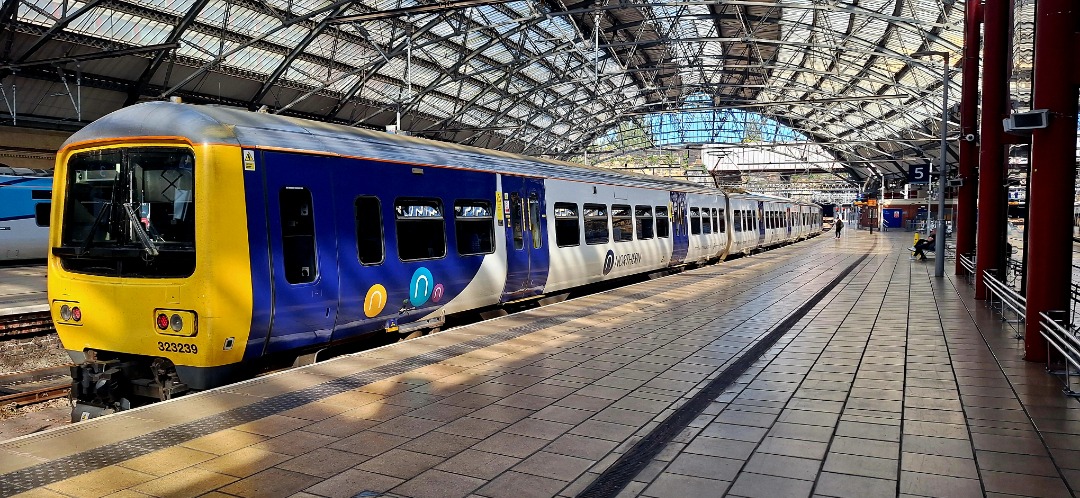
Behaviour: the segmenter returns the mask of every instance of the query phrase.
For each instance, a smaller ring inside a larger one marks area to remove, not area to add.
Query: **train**
[[[0,262],[7,262],[27,260],[45,260],[48,252],[49,218],[52,187],[52,172],[38,169],[16,168],[0,165]]]
[[[249,376],[261,366],[286,358],[309,359],[324,349],[376,333],[407,337],[438,329],[452,316],[556,297],[584,286],[711,262],[820,234],[821,206],[763,195],[727,192],[685,181],[641,175],[228,107],[170,102],[146,102],[115,111],[77,131],[58,151],[50,221],[48,295],[56,330],[73,363],[73,419],[80,420],[123,409],[147,399],[166,399],[185,391],[207,389]]]

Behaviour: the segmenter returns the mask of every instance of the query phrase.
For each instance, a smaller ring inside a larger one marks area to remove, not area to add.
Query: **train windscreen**
[[[65,269],[75,272],[109,276],[154,278],[191,276],[195,267],[195,212],[194,158],[190,149],[166,147],[104,149],[73,154],[67,163],[66,195],[61,232],[61,246],[53,250]]]

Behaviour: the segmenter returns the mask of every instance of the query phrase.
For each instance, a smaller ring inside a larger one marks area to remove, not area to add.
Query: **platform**
[[[1080,483],[1080,404],[1062,394],[1060,381],[1019,357],[1023,349],[959,279],[934,280],[932,262],[909,261],[910,234],[846,231],[843,238],[824,237],[760,254],[538,309],[18,439],[0,444],[0,495],[97,497],[112,494],[131,496],[385,496],[452,497],[610,496],[625,483],[621,496],[1069,496]]]
[[[46,271],[46,264],[39,262],[33,263],[6,263],[0,266],[0,316],[43,311],[48,311]]]

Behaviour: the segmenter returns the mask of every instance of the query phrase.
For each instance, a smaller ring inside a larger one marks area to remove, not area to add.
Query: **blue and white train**
[[[52,184],[52,171],[21,168],[11,168],[0,164],[0,261],[46,259],[48,245],[48,223]]]
[[[59,336],[77,365],[74,392],[83,404],[110,409],[132,396],[167,397],[179,390],[208,388],[248,374],[269,359],[301,355],[370,333],[407,333],[440,327],[447,315],[560,294],[579,286],[719,259],[820,234],[822,221],[820,206],[767,196],[726,192],[683,181],[651,177],[236,109],[158,102],[135,105],[109,114],[73,135],[58,154],[49,264],[49,296]]]

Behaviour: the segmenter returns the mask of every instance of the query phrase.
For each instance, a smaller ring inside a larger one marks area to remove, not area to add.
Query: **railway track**
[[[47,310],[32,310],[24,312],[17,312],[5,315],[0,315],[0,340],[10,337],[46,333],[51,332],[55,330],[54,325],[51,319],[50,312]]]
[[[0,407],[14,403],[17,406],[23,406],[67,396],[71,385],[70,370],[69,366],[60,366],[34,370],[12,374],[0,375]]]

